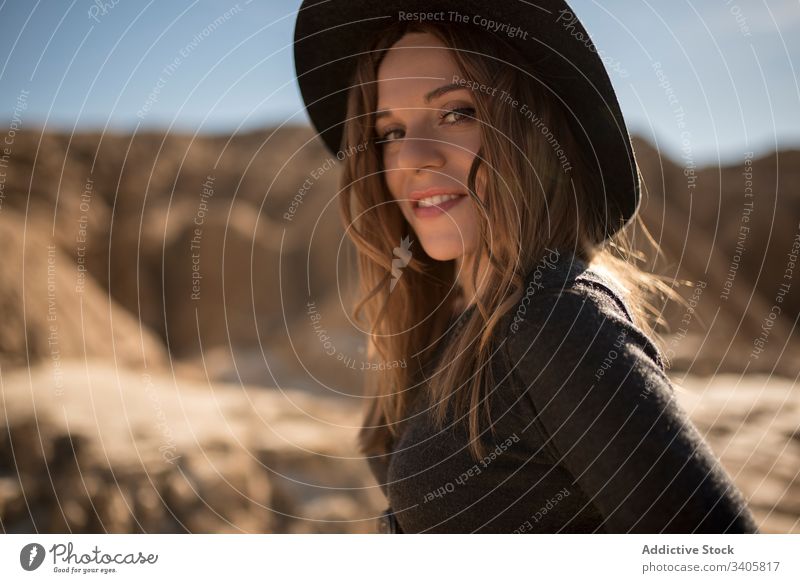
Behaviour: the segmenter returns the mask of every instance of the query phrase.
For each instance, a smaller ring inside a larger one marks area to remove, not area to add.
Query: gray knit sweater
[[[433,533],[757,533],[757,526],[742,496],[705,441],[677,403],[661,357],[651,340],[634,324],[616,286],[567,250],[553,251],[527,275],[524,299],[497,326],[498,349],[491,362],[495,383],[489,399],[496,432],[486,431],[480,436],[486,448],[486,456],[476,462],[469,454],[467,428],[450,417],[443,431],[436,432],[428,418],[427,398],[417,398],[407,414],[403,430],[389,455],[369,458],[370,466],[390,505],[381,523],[383,532]],[[456,325],[447,338],[460,332]]]

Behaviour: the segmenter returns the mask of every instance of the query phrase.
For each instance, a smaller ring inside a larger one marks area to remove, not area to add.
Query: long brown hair
[[[633,251],[629,231],[640,226],[658,253],[658,247],[638,217],[611,238],[606,240],[603,199],[593,190],[600,181],[575,137],[561,104],[526,72],[535,70],[535,63],[526,65],[512,47],[496,37],[466,27],[431,23],[398,23],[382,31],[359,60],[349,95],[343,147],[344,170],[340,190],[340,210],[347,232],[357,249],[360,297],[352,316],[368,330],[368,356],[388,363],[405,362],[407,366],[386,366],[385,374],[367,375],[364,422],[358,438],[363,454],[378,455],[389,452],[412,399],[425,389],[436,425],[442,426],[451,405],[457,420],[468,420],[470,449],[477,460],[483,455],[479,417],[481,406],[490,425],[487,392],[493,385],[489,363],[494,348],[493,331],[503,315],[514,308],[523,295],[524,277],[546,253],[545,248],[568,248],[590,265],[611,274],[624,292],[636,324],[660,344],[654,327],[663,322],[648,298],[657,293],[680,300],[670,286],[630,262],[645,257]],[[377,70],[386,51],[407,32],[429,32],[444,43],[465,79],[503,90],[521,103],[535,104],[538,129],[509,105],[480,91],[473,91],[482,144],[468,176],[469,195],[479,210],[480,237],[478,250],[464,268],[472,270],[473,290],[478,278],[474,263],[484,252],[489,260],[474,307],[457,336],[446,347],[438,362],[447,363],[423,382],[423,374],[453,316],[457,296],[455,261],[437,261],[413,244],[414,234],[385,184],[373,113],[377,107]],[[482,165],[486,170],[485,205],[475,194],[476,176]]]

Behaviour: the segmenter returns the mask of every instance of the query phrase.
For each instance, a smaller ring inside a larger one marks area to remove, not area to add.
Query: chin
[[[423,245],[426,253],[435,260],[440,261],[447,261],[455,259],[463,255],[463,249],[459,246],[433,244],[429,245]]]

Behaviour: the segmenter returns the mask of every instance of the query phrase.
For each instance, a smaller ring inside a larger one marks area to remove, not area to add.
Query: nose
[[[435,136],[419,132],[412,133],[407,132],[402,141],[397,156],[398,167],[404,170],[418,172],[423,169],[433,169],[440,168],[445,164],[444,144]]]

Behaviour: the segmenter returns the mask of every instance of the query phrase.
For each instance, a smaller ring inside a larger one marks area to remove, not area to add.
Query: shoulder
[[[633,321],[630,309],[619,286],[613,279],[590,267],[581,259],[571,253],[556,250],[545,256],[541,262],[526,275],[523,296],[500,322],[501,329],[500,340],[505,340],[507,353],[515,360],[525,357],[528,361],[540,358],[557,350],[562,360],[572,360],[572,365],[587,362],[595,363],[609,353],[616,354],[627,353],[634,357],[640,353],[652,361],[656,368],[663,373],[665,369],[662,356],[653,342]],[[529,355],[534,345],[535,352]]]
[[[555,265],[550,273],[542,273],[532,292],[525,307],[512,314],[506,330],[505,344],[512,389],[520,404],[522,416],[538,429],[543,445],[553,461],[575,478],[574,483],[598,509],[609,532],[758,532],[744,502],[684,410],[680,406],[671,383],[657,360],[657,353],[648,338],[633,323],[613,283],[578,265]],[[709,500],[715,500],[713,513],[709,508]]]

